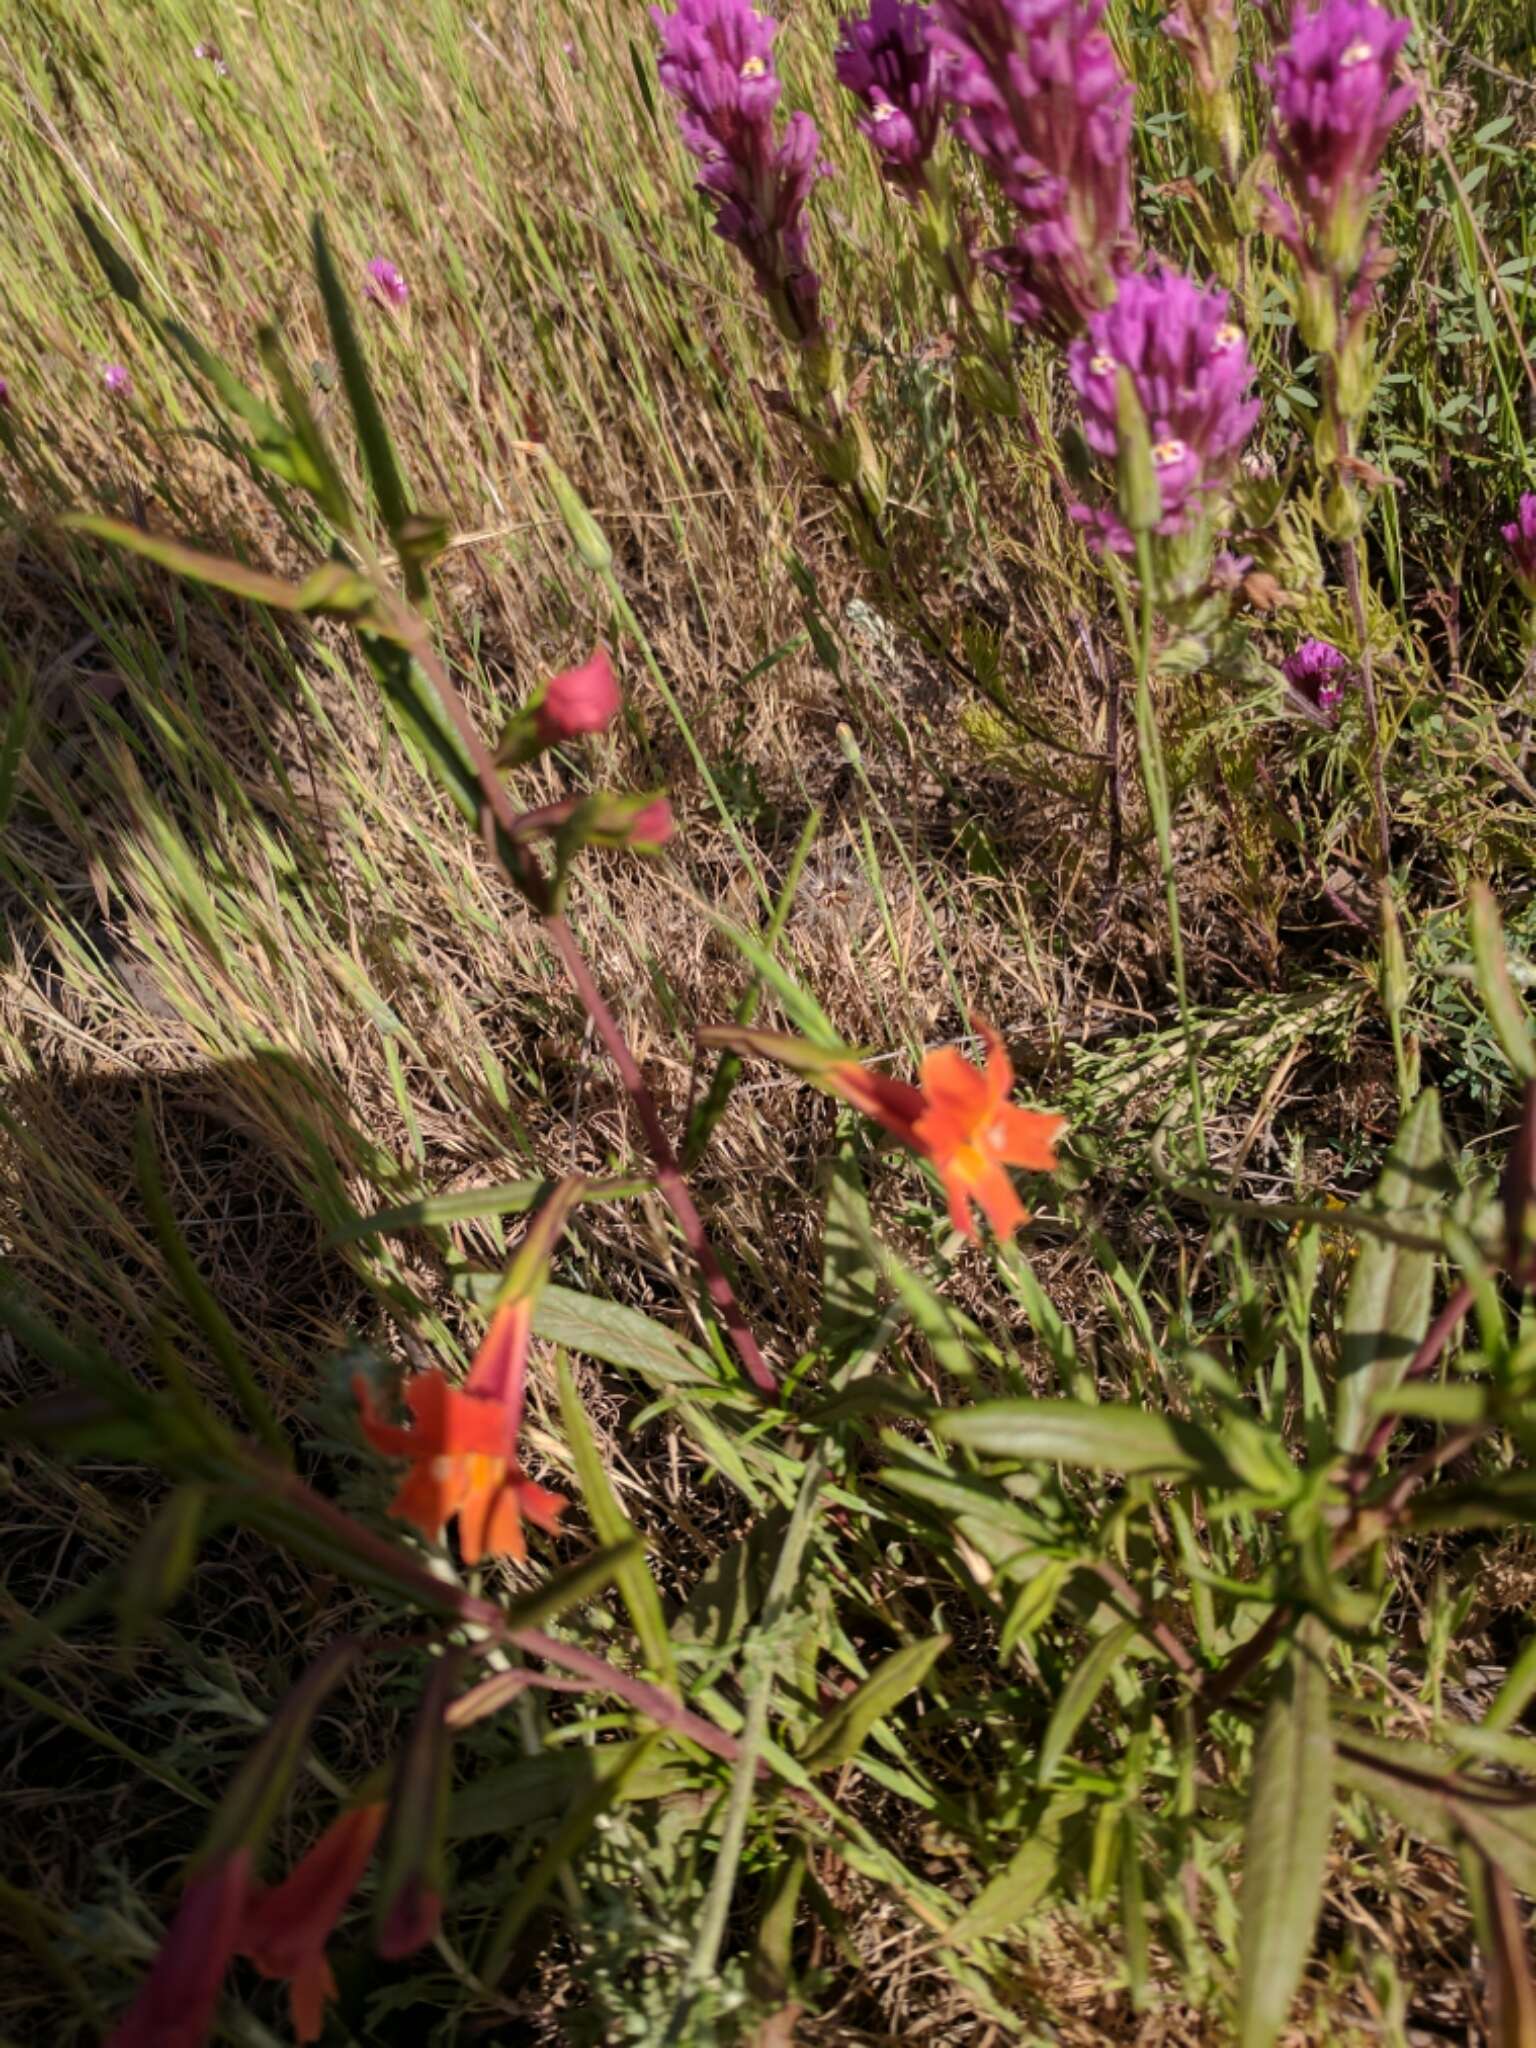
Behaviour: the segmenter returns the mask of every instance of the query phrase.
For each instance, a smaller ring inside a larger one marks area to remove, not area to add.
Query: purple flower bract
[[[1397,58],[1410,32],[1410,24],[1366,0],[1326,0],[1315,10],[1300,9],[1293,15],[1290,39],[1264,73],[1275,99],[1270,143],[1299,220],[1319,238],[1329,259],[1351,274],[1364,250],[1368,206],[1390,131],[1415,99],[1414,87],[1392,83]]]
[[[934,46],[949,61],[945,87],[962,110],[956,132],[981,158],[1020,217],[1013,239],[986,260],[1010,282],[1014,318],[1065,336],[1079,331],[1087,317],[1113,295],[1115,279],[1135,257],[1129,156],[1133,94],[1100,23],[1106,0],[935,0]]]
[[[1526,493],[1519,500],[1515,519],[1501,526],[1501,534],[1508,550],[1513,571],[1529,601],[1536,605],[1536,494]]]
[[[715,208],[715,232],[742,252],[784,333],[809,342],[820,337],[819,279],[810,267],[807,202],[817,180],[831,169],[821,160],[818,130],[808,115],[796,112],[787,119],[781,139],[775,137],[774,116],[782,90],[771,55],[778,24],[742,0],[682,0],[673,14],[651,9],[662,46],[659,68],[662,85],[680,104],[680,136],[700,167],[698,189]]]
[[[1282,664],[1282,672],[1290,686],[1306,701],[1327,717],[1337,711],[1350,670],[1350,663],[1344,653],[1330,642],[1314,637],[1305,640]]]
[[[1087,333],[1070,346],[1068,369],[1079,399],[1085,438],[1093,451],[1112,460],[1118,453],[1118,370],[1129,370],[1146,419],[1161,502],[1160,534],[1184,532],[1201,517],[1206,499],[1230,483],[1243,445],[1259,417],[1260,403],[1248,395],[1254,375],[1244,333],[1228,319],[1228,294],[1217,288],[1203,288],[1181,272],[1160,268],[1123,277],[1115,303],[1091,315]],[[1119,552],[1130,552],[1131,537],[1114,513],[1078,507],[1074,515],[1098,529],[1099,539]]]
[[[864,103],[868,116],[859,124],[881,158],[886,177],[904,189],[915,191],[938,139],[943,105],[939,66],[930,43],[931,9],[919,0],[872,0],[869,15],[841,21],[842,40],[834,57],[838,80]]]

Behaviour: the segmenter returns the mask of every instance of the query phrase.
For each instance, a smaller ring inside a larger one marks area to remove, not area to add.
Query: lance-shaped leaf
[[[821,1725],[799,1757],[806,1770],[821,1771],[836,1767],[856,1755],[873,1727],[922,1684],[930,1670],[952,1641],[947,1633],[904,1647],[882,1662]]]
[[[1469,893],[1469,928],[1477,986],[1499,1045],[1514,1072],[1524,1080],[1536,1079],[1536,1049],[1527,1012],[1510,976],[1498,909],[1490,890],[1484,883],[1476,883]]]
[[[288,1695],[263,1736],[247,1758],[214,1815],[197,1859],[197,1868],[213,1865],[243,1850],[249,1850],[254,1868],[271,1826],[301,1762],[315,1714],[332,1689],[357,1660],[357,1645],[342,1641],[326,1650]]]
[[[1332,1750],[1325,1657],[1327,1637],[1320,1624],[1304,1622],[1275,1681],[1257,1744],[1246,1838],[1240,1947],[1239,2034],[1241,2048],[1270,2048],[1285,2023],[1309,1954],[1321,1902],[1332,1816]]]
[[[1137,1623],[1127,1622],[1110,1628],[1093,1646],[1073,1670],[1062,1689],[1042,1740],[1037,1769],[1038,1781],[1042,1789],[1049,1786],[1078,1729],[1092,1707],[1103,1685],[1128,1651],[1138,1632]]]
[[[1369,1431],[1375,1397],[1399,1383],[1428,1327],[1437,1255],[1368,1236],[1361,1242],[1344,1307],[1335,1432],[1341,1450],[1357,1451]],[[1384,1211],[1429,1207],[1453,1190],[1444,1162],[1439,1103],[1433,1090],[1422,1092],[1402,1123],[1375,1191],[1375,1206]]]
[[[210,1492],[204,1485],[189,1484],[177,1488],[162,1504],[124,1566],[117,1603],[119,1646],[126,1651],[142,1634],[147,1620],[170,1609],[186,1584],[196,1560]]]
[[[402,1958],[436,1937],[446,1879],[445,1839],[449,1804],[452,1740],[446,1717],[463,1654],[451,1649],[435,1664],[395,1772],[380,1853],[380,1874],[374,1921],[375,1949],[385,1960]]]
[[[1131,1476],[1201,1477],[1215,1484],[1233,1484],[1237,1479],[1215,1442],[1199,1425],[1129,1405],[1089,1404],[1075,1401],[1019,1399],[988,1402],[937,1416],[932,1425],[938,1435],[991,1456],[1046,1461]]]
[[[566,1356],[558,1359],[557,1378],[561,1413],[583,1499],[597,1536],[605,1545],[622,1547],[625,1554],[615,1561],[615,1578],[649,1668],[670,1683],[674,1677],[674,1660],[660,1597],[635,1530],[626,1515],[600,1456]]]
[[[1050,1801],[1026,1829],[1026,1838],[1003,1869],[997,1872],[949,1929],[947,1939],[953,1943],[971,1942],[1001,1936],[1035,1910],[1055,1884],[1062,1862],[1068,1828],[1087,1802],[1083,1792],[1062,1793]]]

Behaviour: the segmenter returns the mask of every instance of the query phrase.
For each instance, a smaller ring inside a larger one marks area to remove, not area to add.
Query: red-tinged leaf
[[[197,1860],[200,1870],[245,1849],[258,1861],[268,1832],[294,1778],[306,1748],[313,1719],[324,1700],[357,1659],[357,1645],[341,1641],[325,1651],[288,1695],[255,1748],[251,1751],[214,1815]]]
[[[411,1953],[436,1936],[446,1879],[445,1839],[450,1785],[452,1735],[446,1718],[463,1654],[451,1649],[434,1665],[394,1776],[380,1854],[380,1874],[374,1921],[375,1946],[381,1958],[398,1959]]]

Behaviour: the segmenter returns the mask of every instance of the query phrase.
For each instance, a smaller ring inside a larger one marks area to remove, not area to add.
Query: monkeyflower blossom
[[[699,1035],[705,1046],[773,1058],[851,1104],[933,1165],[945,1189],[952,1225],[969,1238],[977,1237],[974,1209],[982,1211],[999,1238],[1007,1238],[1029,1218],[1006,1170],[1010,1165],[1037,1172],[1051,1172],[1057,1164],[1056,1143],[1067,1121],[1057,1114],[1025,1109],[1010,1103],[1015,1073],[998,1034],[980,1018],[975,1021],[988,1051],[984,1069],[975,1068],[955,1047],[938,1048],[923,1057],[916,1084],[888,1077],[855,1060],[785,1035],[732,1027],[709,1028]]]
[[[131,374],[125,365],[116,361],[103,364],[101,370],[102,381],[106,389],[116,396],[127,397],[132,395],[133,382]]]
[[[265,1978],[288,1981],[294,2036],[301,2045],[318,2041],[323,2033],[325,2004],[337,1994],[334,1977],[326,1955],[326,1944],[358,1885],[373,1852],[387,1810],[381,1802],[354,1807],[339,1815],[279,1886],[257,1891],[246,1906],[237,1947]]]
[[[1512,569],[1528,602],[1536,606],[1536,494],[1525,493],[1520,498],[1515,519],[1502,526],[1501,533],[1509,554]]]
[[[868,113],[858,124],[880,157],[885,178],[914,198],[922,188],[922,172],[938,142],[944,101],[939,65],[930,43],[931,9],[919,0],[872,0],[869,15],[844,18],[840,24],[842,39],[835,56],[836,76],[864,105]]]
[[[364,1434],[377,1451],[409,1461],[409,1470],[389,1510],[435,1542],[450,1519],[457,1517],[461,1553],[469,1566],[497,1553],[525,1557],[524,1519],[552,1533],[568,1503],[526,1477],[517,1455],[535,1303],[547,1279],[551,1255],[583,1184],[575,1178],[562,1181],[531,1222],[502,1286],[501,1295],[463,1387],[454,1387],[435,1367],[409,1376],[401,1393],[413,1420],[409,1428],[386,1423],[378,1416],[367,1380],[359,1374],[352,1380]]]
[[[715,233],[742,253],[783,334],[807,343],[821,339],[820,280],[810,266],[808,202],[815,185],[831,168],[821,159],[819,134],[808,114],[793,112],[777,135],[774,116],[782,92],[771,54],[778,23],[743,0],[681,0],[675,12],[650,11],[661,40],[659,71],[662,84],[678,103],[680,137],[700,167],[697,189],[713,207]]]
[[[1243,445],[1260,415],[1260,402],[1248,395],[1255,374],[1242,330],[1229,320],[1227,294],[1217,287],[1203,288],[1181,272],[1162,267],[1123,278],[1116,302],[1091,316],[1087,332],[1070,346],[1067,366],[1080,403],[1085,440],[1096,453],[1113,460],[1119,453],[1118,371],[1129,371],[1146,420],[1161,509],[1156,532],[1173,536],[1197,524],[1232,479]],[[1118,552],[1132,552],[1132,537],[1116,513],[1078,505],[1073,515],[1096,530],[1097,540]]]
[[[250,1852],[243,1847],[206,1865],[188,1880],[175,1917],[131,2009],[108,2038],[106,2048],[203,2048],[212,2030],[216,2005],[225,1971],[236,1949],[250,1884]]]
[[[1274,97],[1270,144],[1291,201],[1280,206],[1279,229],[1300,256],[1309,231],[1325,270],[1350,281],[1369,256],[1370,204],[1378,181],[1380,161],[1392,129],[1416,97],[1411,84],[1393,84],[1397,59],[1410,33],[1410,23],[1365,0],[1326,0],[1316,9],[1298,8],[1292,18],[1290,39],[1263,73]]]
[[[396,310],[403,308],[409,299],[409,287],[402,273],[391,260],[377,255],[365,265],[366,276],[365,295],[374,302]]]
[[[1306,639],[1282,664],[1282,672],[1287,682],[1300,698],[1327,719],[1335,718],[1349,676],[1350,664],[1344,653],[1330,642],[1315,637]]]
[[[1130,152],[1133,94],[1100,23],[1107,0],[935,0],[932,45],[946,61],[945,89],[961,109],[956,132],[979,156],[1020,218],[1011,242],[984,259],[1009,283],[1013,318],[1063,336],[1079,332],[1087,316],[1113,296],[1117,279],[1135,257]]]
[[[598,734],[605,730],[621,709],[620,693],[607,649],[597,646],[586,662],[560,673],[548,682],[533,707],[534,730],[540,743],[547,746],[581,736]]]
[[[524,1519],[550,1532],[556,1531],[567,1502],[526,1477],[516,1455],[521,1412],[520,1375],[514,1375],[508,1364],[520,1345],[526,1354],[526,1330],[519,1329],[517,1310],[523,1305],[508,1302],[494,1316],[464,1387],[455,1387],[435,1368],[411,1375],[401,1390],[412,1419],[409,1428],[386,1423],[377,1412],[368,1382],[360,1375],[353,1382],[362,1428],[375,1450],[408,1461],[410,1468],[390,1506],[390,1514],[412,1523],[429,1540],[438,1541],[448,1521],[456,1516],[464,1563],[474,1566],[490,1555],[525,1557]],[[516,1399],[507,1390],[518,1378]]]

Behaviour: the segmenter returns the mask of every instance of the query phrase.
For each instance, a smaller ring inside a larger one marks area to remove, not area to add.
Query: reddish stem
[[[485,803],[482,824],[486,844],[513,884],[540,915],[571,982],[617,1070],[639,1118],[654,1168],[658,1189],[674,1215],[712,1301],[750,1378],[762,1392],[773,1394],[778,1384],[747,1322],[687,1186],[653,1096],[563,914],[552,908],[547,880],[530,851],[518,843],[519,829],[526,823],[514,809],[489,750],[481,738],[444,663],[438,658],[422,620],[404,605],[394,603],[392,626],[433,682],[447,716],[473,764]],[[510,851],[512,867],[505,865],[503,845]],[[491,828],[492,822],[501,829],[501,840]]]
[[[770,1394],[776,1390],[775,1378],[744,1318],[729,1281],[712,1248],[652,1096],[632,1052],[593,977],[565,917],[557,913],[545,918],[545,927],[635,1107],[655,1169],[657,1187],[674,1214],[712,1302],[718,1310],[746,1370],[759,1388]]]

